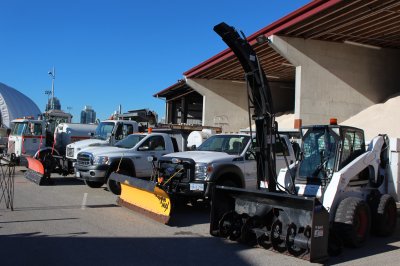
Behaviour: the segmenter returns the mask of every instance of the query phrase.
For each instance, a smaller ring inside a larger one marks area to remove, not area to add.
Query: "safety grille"
[[[69,157],[74,157],[74,149],[75,148],[67,147],[66,152],[66,156]]]
[[[87,166],[91,165],[92,159],[92,155],[88,153],[79,153],[77,157],[77,164],[83,166]]]
[[[174,180],[179,180],[179,182],[190,182],[191,179],[193,179],[194,171],[194,165],[190,164],[175,164],[171,162],[163,161],[164,162],[160,162],[160,174],[165,178],[163,179],[168,179],[172,176],[174,175]]]

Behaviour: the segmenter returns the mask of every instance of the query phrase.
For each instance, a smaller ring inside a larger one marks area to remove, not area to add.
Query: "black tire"
[[[239,188],[239,187],[234,181],[226,179],[222,180],[222,181],[217,183],[217,185],[225,186],[228,187],[232,187]]]
[[[380,197],[376,212],[373,213],[373,233],[379,236],[385,237],[393,234],[395,230],[397,222],[397,208],[396,203],[393,197],[387,194],[385,194]]]
[[[361,199],[352,197],[348,197],[341,201],[336,211],[334,223],[334,230],[342,240],[346,246],[354,247],[358,247],[362,245],[368,239],[371,226],[371,220],[370,209],[367,203]]]
[[[94,181],[84,180],[84,183],[91,188],[99,188],[103,186],[104,184],[104,182]]]
[[[121,193],[121,187],[120,183],[114,180],[112,180],[108,178],[107,181],[107,189],[112,193],[115,195],[120,195]]]
[[[110,176],[112,172],[116,172],[117,169],[114,170],[109,172],[106,183],[107,187],[108,190],[115,195],[121,195],[121,184],[118,182],[114,180],[110,180],[109,177]],[[129,170],[125,169],[121,169],[116,173],[123,175],[132,176]]]

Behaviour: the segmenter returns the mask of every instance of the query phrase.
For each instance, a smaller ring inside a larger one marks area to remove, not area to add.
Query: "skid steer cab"
[[[286,253],[312,261],[326,260],[329,254],[339,253],[342,244],[357,247],[363,244],[371,232],[381,236],[391,235],[395,230],[397,214],[396,203],[399,199],[397,172],[398,162],[390,162],[391,159],[398,159],[399,147],[399,140],[395,139],[389,140],[387,136],[377,136],[366,147],[363,130],[352,127],[333,125],[303,127],[301,131],[302,135],[301,158],[296,164],[281,170],[277,179],[278,193],[267,192],[267,183],[261,184],[262,188],[258,192],[217,186],[214,192],[210,230],[212,235],[226,237],[235,240],[239,240],[277,251]]]

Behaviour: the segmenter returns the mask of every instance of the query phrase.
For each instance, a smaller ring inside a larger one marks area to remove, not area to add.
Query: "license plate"
[[[76,172],[75,175],[77,178],[80,178],[80,172]]]
[[[204,191],[204,184],[194,183],[190,183],[190,190],[193,191]]]

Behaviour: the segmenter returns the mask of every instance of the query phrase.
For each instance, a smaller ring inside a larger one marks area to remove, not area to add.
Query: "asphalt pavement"
[[[311,264],[306,261],[259,248],[255,248],[227,240],[213,237],[209,233],[209,208],[205,206],[187,206],[176,211],[170,226],[164,225],[116,204],[117,197],[104,188],[92,189],[86,186],[82,182],[71,177],[54,177],[55,184],[50,186],[38,186],[23,177],[22,168],[16,168],[14,200],[14,210],[7,209],[3,199],[0,203],[0,265],[170,265],[306,265]],[[384,238],[371,237],[364,247],[356,249],[345,249],[340,256],[330,258],[325,264],[362,265],[397,265],[400,257],[400,219],[398,219],[397,231],[392,237]]]

